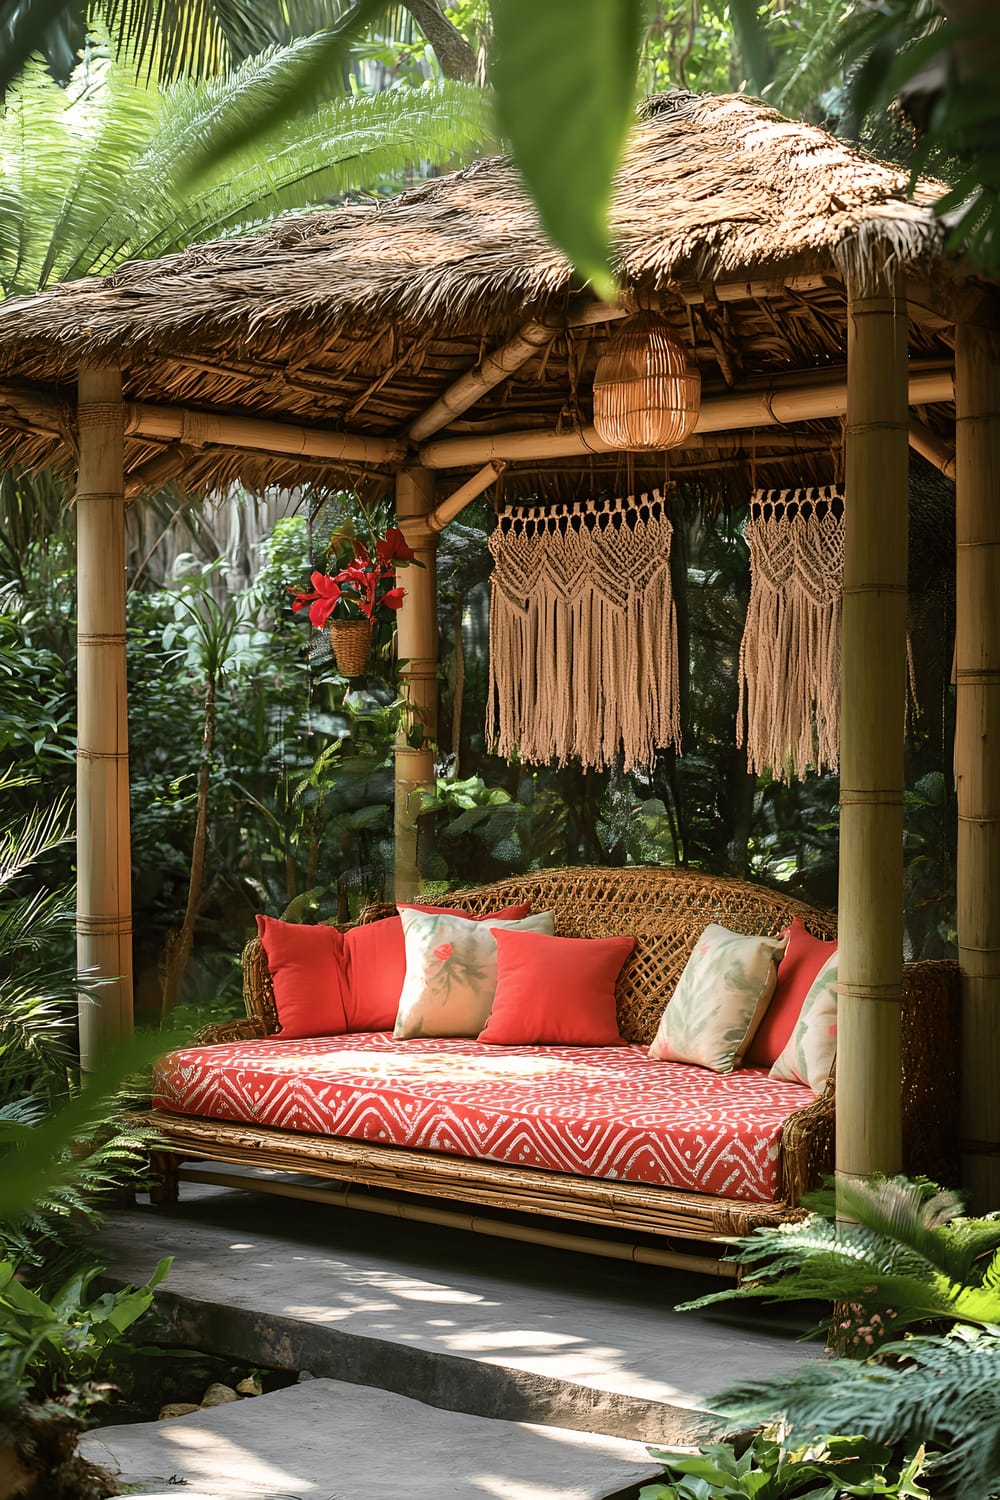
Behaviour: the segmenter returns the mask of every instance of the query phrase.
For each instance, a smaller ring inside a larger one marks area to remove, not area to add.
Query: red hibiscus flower
[[[309,605],[309,618],[315,628],[324,628],[330,620],[387,618],[401,608],[405,591],[395,585],[396,567],[420,566],[398,527],[389,527],[384,537],[373,535],[368,546],[350,534],[342,533],[330,543],[331,570],[329,574],[316,572],[311,575],[312,590],[293,591],[292,611],[299,612]]]
[[[415,554],[406,542],[402,531],[396,527],[390,527],[387,531],[384,539],[377,541],[376,548],[378,558],[383,567],[391,571],[394,564],[400,562],[409,562],[415,560]]]
[[[309,618],[314,628],[322,628],[326,625],[342,594],[338,580],[314,571],[311,577],[312,591],[301,591],[295,595],[292,605],[293,611],[297,612],[310,603]]]

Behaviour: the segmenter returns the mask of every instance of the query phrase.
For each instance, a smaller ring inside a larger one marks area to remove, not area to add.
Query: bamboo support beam
[[[908,433],[910,446],[918,453],[933,465],[947,478],[955,480],[955,449],[923,424],[914,419],[910,419]]]
[[[972,1191],[973,1207],[981,1213],[1000,1207],[1000,503],[1000,334],[964,321],[956,326],[956,718],[955,763],[958,817],[957,880],[957,929],[962,988],[961,1137],[963,1184]]]
[[[0,417],[9,416],[17,424],[32,430],[64,436],[73,419],[72,409],[69,403],[61,401],[44,391],[27,385],[0,384]]]
[[[123,491],[123,409],[119,370],[84,366],[80,371],[78,405],[79,463],[76,499],[78,601],[77,902],[77,954],[80,971],[92,971],[102,983],[94,995],[81,995],[79,1009],[81,1068],[90,1073],[113,1042],[132,1034],[132,929],[125,619],[125,521]]]
[[[902,1170],[900,1042],[901,985],[903,954],[903,771],[907,593],[908,452],[906,311],[891,277],[883,275],[850,296],[848,315],[848,400],[846,447],[846,493],[842,647],[838,1051],[836,1098],[836,1164],[838,1177]]]
[[[236,448],[246,452],[258,452],[390,466],[405,456],[405,444],[397,439],[329,431],[250,416],[191,409],[180,406],[128,403],[126,407],[125,435],[180,443],[189,447],[218,446]]]
[[[848,409],[848,381],[838,375],[795,387],[780,385],[752,391],[739,391],[703,400],[695,434],[729,431],[734,428],[763,428],[845,415]],[[421,465],[430,469],[464,468],[496,461],[517,462],[617,451],[602,440],[592,426],[562,433],[530,431],[443,439],[423,445],[419,451]],[[910,372],[908,404],[947,402],[954,400],[954,378],[951,369],[944,367]]]
[[[408,435],[411,442],[419,442],[442,428],[477,402],[481,396],[501,383],[556,337],[559,331],[558,326],[544,320],[532,320],[525,324],[515,338],[500,347],[460,377],[438,398],[409,425]]]
[[[396,746],[394,802],[395,865],[394,893],[397,901],[414,899],[421,887],[417,830],[419,793],[434,791],[438,703],[438,640],[436,606],[436,563],[437,535],[427,524],[435,499],[435,477],[424,469],[401,469],[396,478],[396,521],[423,568],[411,568],[405,573],[405,598],[397,616],[397,645],[400,664],[400,691],[407,705]]]
[[[529,320],[514,337],[456,380],[449,388],[409,425],[408,436],[411,442],[420,443],[464,413],[486,393],[500,384],[563,331],[615,321],[631,316],[632,308],[599,302],[588,302],[574,310],[561,323],[550,318]],[[674,300],[693,305],[705,302],[710,295],[713,301],[734,301],[769,297],[789,289],[800,291],[815,290],[827,286],[826,277],[814,275],[788,278],[774,282],[761,280],[714,283],[707,293],[704,287],[681,290]]]
[[[428,525],[433,532],[438,533],[465,508],[494,483],[506,467],[505,463],[497,461],[487,464],[482,469],[437,506],[428,517]]]
[[[365,1212],[399,1220],[429,1224],[526,1244],[547,1246],[564,1251],[688,1271],[734,1280],[738,1269],[735,1263],[693,1253],[539,1227],[486,1215],[427,1205],[411,1199],[372,1195],[368,1190],[329,1184],[317,1186],[292,1179],[184,1164],[178,1170],[179,1181],[247,1189],[259,1193]]]

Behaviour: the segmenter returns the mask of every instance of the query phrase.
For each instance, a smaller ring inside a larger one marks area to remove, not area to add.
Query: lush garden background
[[[486,0],[348,5],[332,0],[195,0],[175,8],[113,0],[69,5],[41,32],[39,3],[18,0],[0,22],[6,47],[0,122],[0,292],[5,298],[256,225],[284,209],[343,202],[358,193],[384,194],[495,148],[492,109],[482,80],[493,22]],[[137,1005],[142,1026],[191,1026],[239,1008],[238,955],[259,910],[300,919],[351,915],[386,891],[391,869],[391,756],[400,714],[388,637],[365,680],[339,678],[324,640],[288,608],[354,498],[311,494],[190,496],[171,487],[137,501],[130,514],[128,622]],[[85,1241],[70,1217],[139,1161],[140,1143],[112,1127],[90,1135],[101,1092],[83,1110],[76,1097],[71,811],[74,778],[75,558],[71,499],[54,476],[5,472],[0,488],[0,1154],[18,1148],[24,1171],[5,1170],[0,1222],[0,1417],[25,1395],[65,1397],[96,1376],[127,1315],[95,1300],[69,1263],[86,1265]],[[684,652],[684,755],[663,754],[649,777],[539,769],[497,762],[483,742],[488,622],[488,507],[469,509],[441,538],[442,713],[438,794],[423,816],[423,865],[435,890],[564,863],[677,862],[784,884],[820,905],[835,901],[838,782],[828,775],[797,784],[750,777],[735,742],[737,656],[750,584],[740,508],[709,513],[679,492],[675,509],[674,580]],[[952,74],[920,75],[940,54],[933,15],[916,0],[890,0],[861,51],[843,51],[844,0],[621,1],[637,38],[640,88],[750,89],[779,107],[906,163],[942,164],[981,193],[969,243],[988,265],[995,254],[997,164],[988,110],[960,109]],[[915,669],[908,741],[907,940],[911,956],[940,956],[953,945],[950,662],[952,525],[949,486],[915,460],[912,487],[911,631]],[[510,6],[552,26],[547,65],[581,66],[594,0]],[[89,1147],[70,1163],[64,1135],[30,1139],[66,1100]],[[331,23],[344,30],[332,65],[307,37]],[[195,930],[190,962],[177,938],[186,914]],[[18,64],[29,25],[41,52]],[[288,106],[287,84],[310,77]],[[881,106],[902,89],[903,111]]]

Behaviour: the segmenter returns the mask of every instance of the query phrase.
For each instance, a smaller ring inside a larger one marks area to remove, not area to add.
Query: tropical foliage
[[[23,1264],[45,1265],[65,1242],[80,1247],[71,1224],[95,1220],[94,1204],[103,1193],[137,1174],[145,1141],[143,1133],[117,1126],[99,1131],[121,1078],[116,1075],[110,1088],[81,1096],[77,1088],[76,1019],[78,994],[94,990],[85,976],[74,977],[71,940],[72,902],[70,891],[44,880],[69,839],[67,803],[62,799],[46,810],[34,809],[0,828],[0,1164],[0,1252],[15,1253]],[[15,790],[27,780],[8,770],[0,775],[0,791]]]
[[[243,229],[286,208],[307,206],[361,188],[398,183],[408,168],[445,165],[474,153],[487,137],[486,111],[479,92],[468,86],[444,82],[422,88],[334,99],[282,125],[191,182],[192,166],[216,136],[243,135],[265,103],[284,88],[305,43],[296,42],[245,62],[232,75],[196,82],[183,80],[158,88],[131,63],[90,56],[78,66],[67,89],[57,85],[40,60],[31,62],[8,96],[0,119],[0,284],[6,296],[37,290],[55,282],[108,271],[125,260],[169,254],[192,242]]]
[[[1000,1426],[996,1419],[996,1392],[1000,1371],[1000,1220],[962,1218],[960,1198],[924,1182],[896,1178],[838,1183],[836,1205],[844,1218],[835,1223],[833,1198],[824,1198],[809,1220],[759,1232],[737,1242],[735,1257],[747,1271],[740,1286],[684,1305],[697,1308],[727,1297],[827,1301],[836,1307],[831,1341],[851,1357],[813,1361],[791,1374],[745,1383],[713,1398],[712,1404],[736,1430],[748,1423],[770,1425],[752,1458],[711,1459],[726,1475],[709,1476],[706,1468],[685,1469],[686,1455],[662,1454],[672,1484],[647,1491],[647,1500],[703,1500],[734,1495],[812,1496],[814,1500],[835,1500],[842,1494],[953,1497],[972,1495],[990,1497],[1000,1492]],[[842,1453],[859,1444],[883,1445],[891,1467],[852,1486],[843,1475],[826,1487],[797,1488],[796,1464],[832,1447],[830,1433],[844,1434]],[[703,1489],[684,1489],[689,1475],[703,1478]]]
[[[1000,1218],[964,1218],[960,1194],[903,1178],[839,1183],[836,1196],[824,1195],[808,1220],[761,1231],[739,1242],[735,1257],[745,1270],[739,1287],[686,1304],[693,1307],[731,1298],[763,1298],[768,1301],[807,1300],[831,1301],[842,1307],[835,1341],[862,1357],[888,1335],[914,1325],[953,1321],[1000,1328]]]
[[[838,1500],[844,1496],[879,1496],[886,1500],[929,1500],[929,1492],[918,1482],[927,1464],[924,1446],[918,1446],[912,1456],[898,1458],[893,1447],[862,1437],[821,1437],[809,1443],[792,1438],[778,1428],[773,1434],[759,1434],[740,1452],[731,1443],[706,1444],[696,1453],[651,1449],[651,1457],[663,1463],[668,1482],[644,1486],[639,1500],[794,1500]]]
[[[155,1287],[166,1277],[171,1264],[170,1258],[161,1260],[148,1283],[139,1289],[130,1287],[93,1296],[89,1289],[97,1273],[93,1268],[75,1272],[46,1298],[22,1283],[16,1263],[0,1259],[0,1417],[25,1401],[46,1402],[59,1397],[77,1411],[86,1410],[94,1381],[106,1371],[109,1357],[120,1357],[124,1335],[150,1308]]]

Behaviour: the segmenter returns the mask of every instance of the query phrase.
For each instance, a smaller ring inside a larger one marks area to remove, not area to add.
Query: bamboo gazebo
[[[745,485],[750,461],[768,486],[829,483],[843,458],[847,490],[841,736],[840,994],[837,1167],[847,1174],[899,1168],[899,1008],[903,907],[902,810],[909,446],[957,481],[958,932],[964,1008],[962,1145],[965,1179],[985,1208],[1000,1204],[1000,436],[1000,354],[997,289],[948,252],[932,206],[941,186],[922,182],[911,196],[906,174],[744,98],[680,95],[649,100],[631,140],[612,211],[621,301],[606,306],[578,287],[564,258],[548,244],[510,163],[492,158],[384,202],[280,219],[260,234],[208,244],[0,306],[0,417],[6,461],[74,476],[79,558],[79,962],[111,978],[83,1025],[84,1065],[131,1024],[131,936],[123,540],[126,503],[173,477],[193,489],[300,484],[394,494],[399,521],[426,570],[409,574],[398,634],[411,715],[425,730],[417,749],[404,736],[396,758],[397,896],[413,895],[419,880],[411,792],[433,783],[436,705],[435,548],[438,532],[502,473],[506,496],[574,496],[585,485],[612,484],[626,462],[636,491],[682,476],[712,494]],[[703,394],[695,433],[671,454],[615,452],[592,428],[593,370],[615,324],[638,308],[657,310],[699,362]]]

